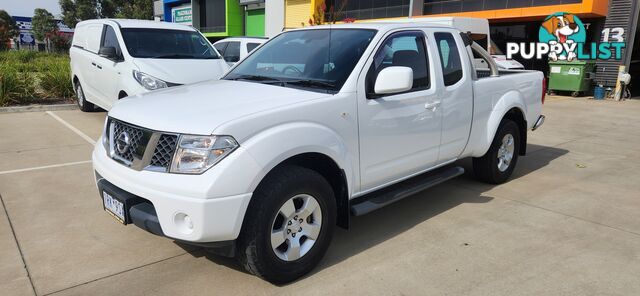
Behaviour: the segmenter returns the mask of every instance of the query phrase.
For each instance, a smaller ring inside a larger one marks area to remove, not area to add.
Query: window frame
[[[436,49],[438,53],[440,64],[442,79],[444,87],[450,87],[454,86],[464,79],[465,75],[465,68],[462,61],[462,53],[460,52],[458,39],[456,40],[455,34],[451,32],[447,31],[434,31],[433,34],[435,43],[437,48]],[[437,35],[439,34],[448,34],[451,38],[455,44],[455,50],[457,54],[460,68],[460,77],[454,82],[448,85],[445,77],[445,67],[444,62]]]
[[[110,28],[113,30],[115,38],[117,44],[116,51],[117,55],[116,59],[111,61],[117,62],[121,62],[125,60],[121,45],[117,35],[116,30],[113,26],[104,23],[102,31],[99,45],[99,49],[103,47],[104,47],[104,43],[106,36],[108,28]]]
[[[431,73],[429,57],[429,45],[427,41],[427,34],[421,30],[412,29],[410,30],[405,30],[392,32],[379,43],[380,44],[373,54],[371,63],[365,77],[365,93],[367,99],[376,99],[384,97],[393,96],[397,95],[428,90],[432,88],[431,77],[432,73]],[[414,89],[413,87],[408,91],[390,94],[376,94],[373,90],[379,71],[376,74],[375,65],[375,60],[389,40],[406,35],[412,35],[410,34],[422,35],[422,41],[424,48],[424,58],[426,63],[427,77],[428,86]]]

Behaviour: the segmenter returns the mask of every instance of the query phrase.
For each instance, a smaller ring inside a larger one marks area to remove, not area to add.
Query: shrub
[[[0,106],[5,106],[11,104],[25,104],[32,98],[35,91],[34,82],[33,78],[26,74],[18,71],[13,67],[6,65],[0,67]]]
[[[4,106],[14,104],[27,104],[34,98],[69,98],[73,97],[73,91],[70,80],[70,70],[69,59],[67,55],[42,53],[31,51],[12,51],[8,52],[0,52],[0,106]]]
[[[49,64],[47,70],[40,73],[39,84],[43,97],[48,98],[69,98],[73,97],[74,93],[73,87],[70,78],[70,65],[65,62],[56,61]]]

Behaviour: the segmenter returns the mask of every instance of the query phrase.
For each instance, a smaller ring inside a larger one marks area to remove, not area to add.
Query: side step
[[[443,168],[414,177],[378,191],[370,193],[356,199],[351,206],[351,213],[355,216],[360,216],[366,214],[395,202],[456,177],[462,175],[465,170],[461,167],[452,167],[448,168]]]

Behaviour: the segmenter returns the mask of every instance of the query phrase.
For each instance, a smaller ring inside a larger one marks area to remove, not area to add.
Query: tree
[[[103,0],[103,2],[112,2],[114,5],[116,13],[115,16],[119,18],[140,19],[153,19],[154,14],[153,11],[153,0]]]
[[[91,19],[95,19],[100,17],[98,6],[98,0],[59,0],[59,4],[62,12],[62,20],[65,24],[71,28],[74,28],[78,21]]]
[[[14,37],[19,35],[19,30],[17,25],[15,21],[5,10],[0,10],[0,50],[6,50],[8,40],[13,39]]]
[[[153,0],[59,0],[59,4],[62,12],[62,19],[65,24],[73,28],[80,21],[99,18],[112,18],[153,19]]]
[[[37,8],[34,11],[34,15],[32,19],[32,29],[35,36],[37,40],[45,41],[48,50],[49,48],[49,41],[51,36],[57,34],[58,28],[57,24],[52,14],[45,9]]]

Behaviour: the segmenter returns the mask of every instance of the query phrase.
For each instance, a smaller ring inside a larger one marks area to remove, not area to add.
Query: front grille
[[[134,161],[134,153],[138,148],[141,142],[143,135],[143,131],[139,128],[118,121],[114,121],[113,132],[114,153],[119,157],[125,160],[130,163]],[[125,135],[129,138],[129,143],[125,150],[118,149],[118,142],[124,140]]]
[[[150,164],[152,166],[166,168],[170,167],[171,160],[176,149],[177,143],[177,136],[175,135],[165,134],[161,135],[157,144],[154,151]]]
[[[111,158],[135,170],[148,170],[160,172],[167,172],[171,164],[172,158],[178,143],[178,135],[160,132],[139,127],[114,119],[109,119],[109,154]]]

